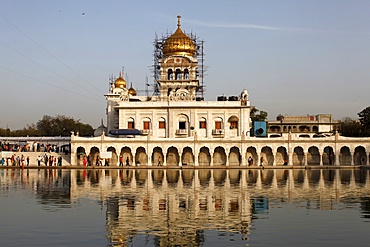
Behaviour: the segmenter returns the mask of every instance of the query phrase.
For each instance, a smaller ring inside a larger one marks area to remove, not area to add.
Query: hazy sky
[[[370,1],[326,1],[318,0],[302,1],[257,1],[241,0],[237,1],[197,0],[180,1],[70,0],[0,0],[0,77],[1,93],[0,128],[20,129],[39,120],[45,115],[66,115],[98,127],[102,118],[106,122],[104,93],[108,91],[109,75],[117,76],[124,65],[127,80],[137,89],[143,90],[146,76],[152,83],[153,43],[155,36],[175,32],[177,25],[177,15],[181,15],[182,29],[188,33],[192,32],[205,41],[205,63],[208,67],[205,78],[206,100],[216,100],[218,95],[238,95],[243,88],[248,89],[251,102],[257,109],[267,111],[270,119],[275,119],[278,114],[295,115],[330,113],[337,119],[349,116],[355,118],[360,111],[369,106],[370,78]]]

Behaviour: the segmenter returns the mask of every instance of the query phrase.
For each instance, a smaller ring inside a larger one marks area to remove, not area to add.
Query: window
[[[134,122],[128,122],[128,129],[134,129]]]
[[[186,129],[186,122],[179,122],[179,129]]]
[[[216,121],[215,124],[215,129],[220,130],[222,125],[222,122],[220,121]]]
[[[230,123],[230,127],[231,129],[235,129],[238,128],[238,122],[236,121],[231,121]]]
[[[127,127],[129,129],[134,129],[135,127],[134,119],[133,118],[129,118],[128,120]]]
[[[206,121],[205,120],[201,120],[199,123],[199,129],[206,129]]]
[[[173,73],[172,69],[169,69],[168,72],[168,80],[173,80]]]
[[[159,121],[159,129],[165,129],[165,121]]]
[[[180,69],[176,69],[175,74],[175,79],[177,80],[181,80],[182,78],[181,79],[182,74],[181,76],[181,70]]]
[[[184,79],[187,80],[189,79],[189,71],[190,70],[186,69],[184,71]]]
[[[145,130],[149,130],[150,128],[150,122],[148,121],[144,121],[143,124],[143,129]]]

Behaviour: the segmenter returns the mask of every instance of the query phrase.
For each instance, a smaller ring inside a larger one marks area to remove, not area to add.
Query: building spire
[[[178,19],[178,23],[177,25],[180,29],[181,23],[180,22],[181,16],[179,15],[177,17]]]

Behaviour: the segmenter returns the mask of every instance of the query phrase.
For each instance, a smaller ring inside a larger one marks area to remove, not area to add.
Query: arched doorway
[[[213,155],[213,164],[216,165],[226,165],[226,159],[227,161],[225,150],[223,147],[216,147],[216,148]]]
[[[206,147],[202,147],[200,150],[199,154],[198,159],[199,166],[209,166],[211,162],[211,156],[208,148]]]
[[[179,164],[179,156],[178,151],[176,147],[169,147],[167,151],[166,162],[167,166],[178,166]]]
[[[304,151],[302,147],[298,146],[299,147],[295,147],[293,151],[293,166],[304,166],[305,164],[305,158]]]
[[[182,165],[194,166],[194,156],[191,148],[190,147],[186,147],[183,149],[182,158]]]
[[[148,159],[148,155],[146,153],[145,148],[141,147],[139,147],[136,149],[135,160],[135,165],[138,166],[147,166]]]
[[[235,147],[233,147],[230,149],[229,160],[229,165],[232,166],[239,166],[240,164],[240,155],[239,148]]]
[[[307,164],[310,165],[320,165],[320,153],[318,148],[314,146],[312,146],[308,149],[307,160]]]

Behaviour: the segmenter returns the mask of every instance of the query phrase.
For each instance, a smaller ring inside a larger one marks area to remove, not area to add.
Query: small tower
[[[199,87],[198,68],[198,60],[196,54],[196,45],[195,41],[182,31],[180,22],[181,16],[177,16],[178,20],[177,29],[172,35],[165,39],[162,48],[162,52],[163,56],[159,59],[160,73],[159,77],[157,81],[159,84],[160,100],[169,101],[196,101],[196,94]]]

